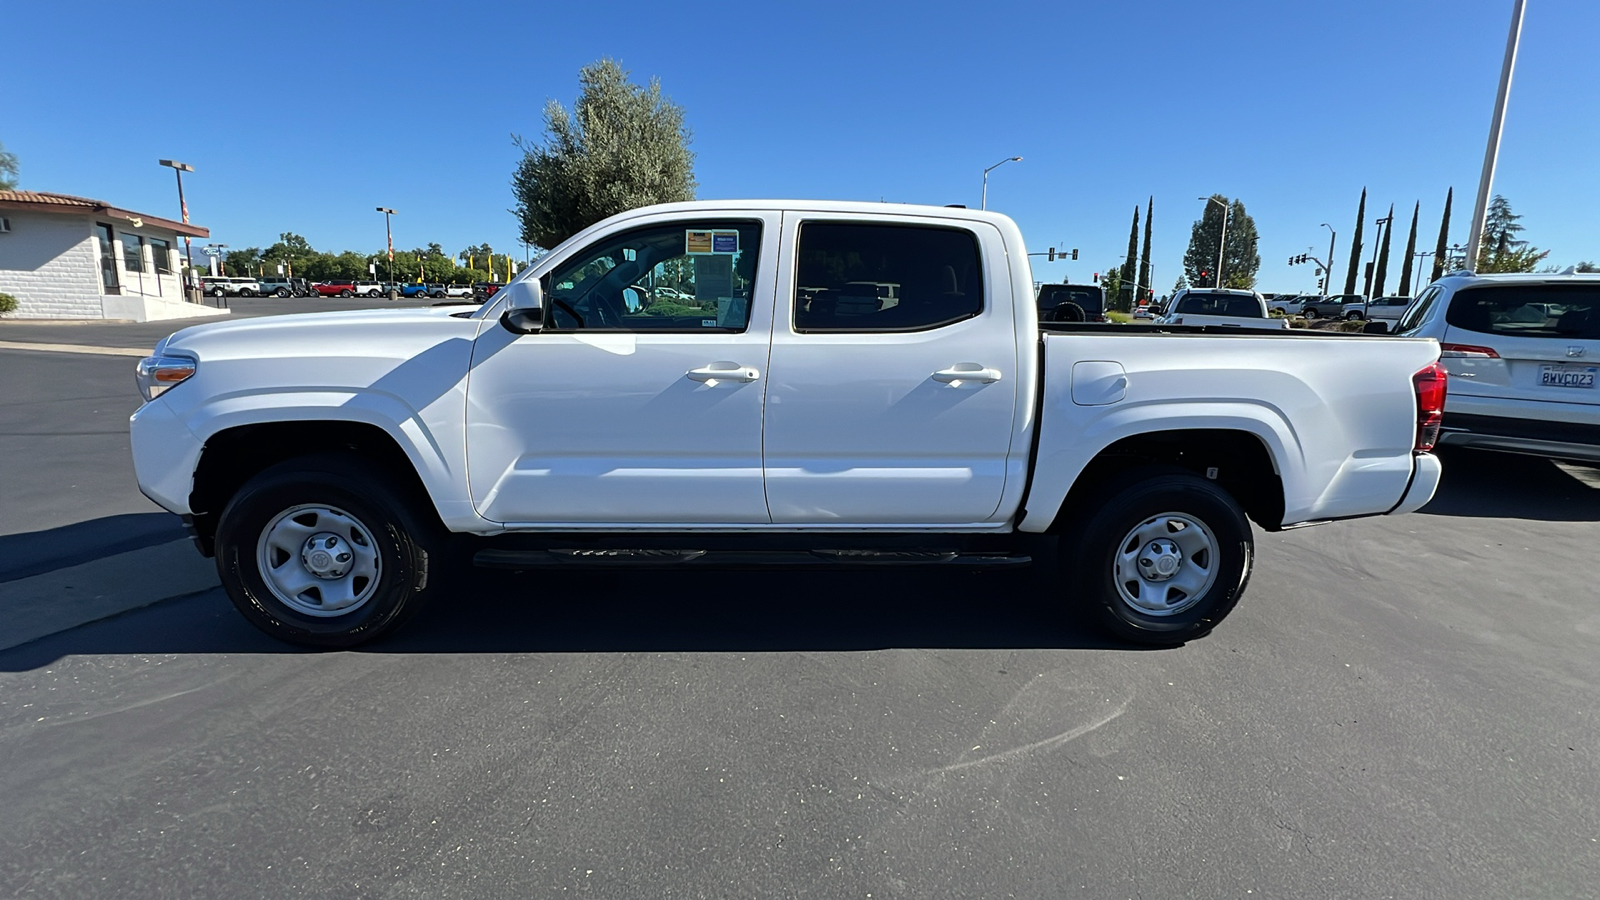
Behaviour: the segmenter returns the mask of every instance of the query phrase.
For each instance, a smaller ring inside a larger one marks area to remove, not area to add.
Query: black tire
[[[288,298],[291,296],[291,292],[286,288],[279,287],[274,293],[279,298]]]
[[[342,298],[349,298],[353,296],[352,291],[348,289],[344,289],[339,292],[339,296]]]
[[[218,288],[214,288],[205,292],[211,296],[217,298],[222,297],[224,293],[222,289]]]
[[[1318,311],[1314,308],[1306,308],[1301,313],[1304,318],[1309,319],[1314,319],[1318,318]]]
[[[1049,316],[1049,321],[1056,322],[1087,322],[1087,315],[1084,309],[1074,302],[1069,301],[1058,304],[1051,312]]]
[[[1364,317],[1362,313],[1358,311],[1352,311],[1345,316],[1346,320],[1349,321],[1362,320]]]
[[[1253,563],[1253,538],[1248,520],[1236,501],[1213,481],[1170,469],[1131,470],[1118,480],[1129,486],[1104,492],[1084,513],[1080,523],[1062,538],[1062,572],[1084,610],[1092,614],[1105,629],[1125,640],[1147,645],[1172,646],[1205,636],[1232,611],[1246,588]],[[1168,513],[1181,515],[1202,525],[1215,537],[1214,576],[1197,600],[1185,600],[1179,610],[1166,615],[1153,615],[1136,609],[1119,588],[1116,561],[1123,542],[1133,538],[1140,526]]]
[[[299,457],[265,470],[248,481],[227,504],[218,521],[215,552],[220,579],[234,605],[252,624],[271,636],[290,643],[315,648],[347,648],[373,640],[398,629],[421,608],[442,581],[444,534],[430,512],[421,512],[426,499],[401,495],[388,486],[397,480],[374,478],[360,460],[332,454]],[[323,505],[344,512],[360,523],[379,559],[376,587],[350,613],[330,616],[306,615],[283,601],[268,585],[258,557],[258,544],[269,525],[284,512],[300,505]]]
[[[249,298],[255,296],[255,294],[253,290],[249,288],[241,288],[238,295],[243,298]]]

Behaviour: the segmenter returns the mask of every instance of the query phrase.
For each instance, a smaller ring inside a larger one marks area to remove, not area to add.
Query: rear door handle
[[[733,362],[723,362],[719,361],[700,368],[690,370],[686,374],[689,379],[711,385],[721,382],[750,383],[760,378],[760,372],[752,367],[745,367]]]
[[[950,368],[934,372],[931,377],[936,381],[948,384],[957,385],[966,382],[985,384],[997,382],[1002,379],[1002,373],[997,369],[986,367],[973,363],[960,363]]]

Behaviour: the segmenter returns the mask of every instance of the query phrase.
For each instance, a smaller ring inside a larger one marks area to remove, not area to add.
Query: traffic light
[[[1052,262],[1056,259],[1056,251],[1054,247],[1048,248],[1048,254],[1047,261]]]
[[[1100,275],[1097,271],[1093,275],[1093,283],[1099,283],[1100,279]]]
[[[1078,249],[1073,248],[1071,252],[1071,259],[1075,261],[1078,260]]]

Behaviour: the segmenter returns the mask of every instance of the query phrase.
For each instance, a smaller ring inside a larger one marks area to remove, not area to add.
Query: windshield
[[[1179,314],[1218,316],[1249,318],[1263,318],[1260,304],[1254,296],[1221,294],[1189,294],[1181,298],[1173,312]]]

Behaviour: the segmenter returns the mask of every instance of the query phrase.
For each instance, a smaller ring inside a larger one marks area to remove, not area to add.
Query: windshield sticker
[[[686,230],[685,237],[686,253],[692,255],[713,253],[713,231]]]

